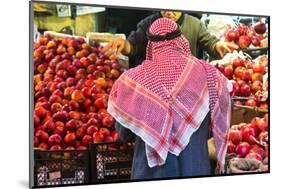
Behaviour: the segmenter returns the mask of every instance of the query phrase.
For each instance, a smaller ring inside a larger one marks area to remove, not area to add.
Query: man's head
[[[176,22],[181,16],[182,14],[182,12],[172,11],[160,11],[160,12],[162,16],[170,19]]]

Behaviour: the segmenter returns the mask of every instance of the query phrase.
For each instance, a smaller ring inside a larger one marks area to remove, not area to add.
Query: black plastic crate
[[[111,182],[118,181],[123,181],[130,180],[131,173],[131,169],[134,149],[134,142],[128,142],[127,143],[121,142],[107,142],[109,143],[92,144],[90,145],[91,161],[91,175],[92,177],[91,182],[94,183]]]
[[[248,54],[253,58],[251,59],[254,59],[261,55],[266,55],[268,52],[268,47],[259,47],[257,48],[253,48],[241,49],[242,51]]]
[[[35,150],[34,153],[34,176],[35,184],[34,182],[35,187],[46,186],[66,185],[81,184],[90,183],[90,167],[89,150],[71,150],[49,151],[45,151]]]

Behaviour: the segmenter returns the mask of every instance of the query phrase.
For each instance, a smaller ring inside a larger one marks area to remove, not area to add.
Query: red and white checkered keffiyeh
[[[209,111],[211,110],[211,125],[215,141],[219,167],[223,170],[226,151],[226,145],[227,133],[230,123],[230,111],[231,107],[229,93],[226,85],[227,79],[222,75],[212,66],[192,56],[189,46],[189,42],[181,35],[173,39],[161,41],[149,41],[146,50],[146,60],[140,65],[123,73],[113,86],[110,95],[108,105],[108,111],[117,121],[140,137],[145,143],[148,165],[151,167],[163,165],[169,152],[178,156],[183,149],[188,145],[191,136],[200,126]],[[160,18],[151,25],[149,32],[154,35],[164,35],[177,29],[177,24],[169,19],[165,18]]]

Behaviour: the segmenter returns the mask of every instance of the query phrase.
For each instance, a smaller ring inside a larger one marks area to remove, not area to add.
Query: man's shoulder
[[[196,24],[200,24],[201,22],[199,19],[191,15],[186,14],[185,16],[185,20],[186,22],[190,22]]]
[[[138,23],[138,27],[149,27],[156,19],[160,18],[160,14],[159,13],[155,13],[153,14],[148,16],[143,19]]]

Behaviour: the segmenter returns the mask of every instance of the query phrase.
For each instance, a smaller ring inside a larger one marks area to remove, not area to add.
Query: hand
[[[109,56],[115,53],[121,53],[125,55],[128,55],[131,51],[131,46],[129,42],[128,41],[121,38],[117,38],[119,39],[116,39],[112,41],[111,41],[104,47],[102,51],[106,54],[105,55]]]
[[[234,48],[235,49],[238,49],[238,46],[235,44],[227,42],[219,41],[215,44],[215,48],[217,52],[218,52],[221,57],[221,58],[228,52],[232,52]]]

